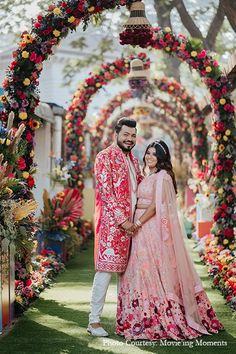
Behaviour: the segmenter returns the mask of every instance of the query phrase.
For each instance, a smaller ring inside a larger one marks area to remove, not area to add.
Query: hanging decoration
[[[138,59],[135,59],[131,61],[130,67],[130,71],[128,75],[128,79],[129,85],[131,89],[133,92],[134,97],[141,99],[144,93],[147,89],[149,85],[148,77],[149,75],[148,71],[144,69],[144,65],[142,60]]]
[[[120,42],[123,46],[129,44],[133,46],[138,46],[144,48],[151,44],[153,34],[152,32],[151,25],[146,17],[145,11],[145,7],[144,3],[140,0],[141,1],[136,1],[131,4],[130,9],[130,17],[124,26],[124,31],[120,35]]]

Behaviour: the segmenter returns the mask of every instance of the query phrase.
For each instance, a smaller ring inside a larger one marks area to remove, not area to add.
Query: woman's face
[[[154,147],[150,147],[147,151],[145,156],[145,160],[146,166],[148,166],[150,170],[151,169],[155,168],[157,165],[156,149]]]

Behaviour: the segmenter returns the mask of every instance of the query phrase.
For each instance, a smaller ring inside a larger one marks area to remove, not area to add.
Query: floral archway
[[[175,144],[175,156],[177,160],[181,161],[184,153],[191,155],[191,144],[185,140],[185,131],[176,125],[176,116],[174,119],[172,116],[166,115],[166,113],[158,114],[158,120],[156,116],[149,124],[149,126],[155,126],[166,132],[171,138]],[[130,108],[123,111],[110,122],[104,122],[102,126],[106,131],[106,135],[105,137],[101,135],[100,123],[98,126],[98,132],[93,138],[101,142],[101,148],[105,148],[111,144],[114,130],[114,122],[122,116],[130,117],[134,115],[137,108],[136,106]],[[165,101],[163,100],[162,107],[165,112]],[[93,144],[96,151],[96,145],[98,144]],[[177,112],[172,111],[173,114]]]
[[[83,121],[87,113],[88,106],[95,94],[106,85],[113,80],[120,77],[125,76],[129,73],[130,63],[134,58],[138,58],[142,60],[146,69],[150,67],[150,62],[145,53],[139,53],[137,56],[131,55],[126,58],[121,58],[109,63],[105,63],[101,65],[94,75],[92,72],[89,77],[80,84],[73,96],[72,103],[69,107],[66,115],[65,136],[65,140],[67,148],[67,159],[74,162],[70,172],[71,177],[69,182],[71,186],[78,187],[83,190],[84,177],[83,176],[83,170],[85,166],[84,149],[84,134]]]
[[[189,122],[184,119],[182,110],[176,107],[170,103],[158,98],[153,97],[149,104],[151,106],[159,108],[165,113],[158,113],[158,122],[155,118],[153,124],[158,126],[161,121],[165,122],[167,126],[169,125],[179,136],[179,141],[175,140],[177,144],[176,149],[177,153],[179,149],[183,149],[183,151],[191,155],[192,151],[192,146],[191,135],[190,131]],[[133,98],[132,91],[128,90],[120,93],[110,100],[105,108],[101,109],[98,119],[96,122],[94,129],[96,131],[94,139],[101,142],[103,137],[104,128],[108,127],[111,133],[107,133],[109,144],[112,140],[112,130],[113,121],[108,125],[108,120],[116,108],[121,107],[122,103],[127,101]],[[132,109],[128,109],[123,113],[128,116],[134,114],[135,108],[134,106]],[[99,149],[101,144],[96,144],[95,151]],[[102,146],[104,148],[106,144]]]
[[[150,47],[172,54],[181,60],[186,62],[191,68],[196,69],[210,92],[212,105],[215,115],[212,127],[215,140],[214,147],[214,161],[215,165],[213,173],[215,178],[214,183],[216,193],[215,220],[214,233],[219,243],[234,250],[234,226],[236,199],[233,189],[236,178],[233,168],[236,156],[235,125],[233,117],[234,109],[230,99],[230,84],[227,79],[222,73],[216,60],[200,45],[181,34],[177,36],[168,27],[163,29],[159,27],[153,30],[153,37]],[[69,31],[73,31],[81,22],[86,25],[91,15],[109,9],[133,3],[130,1],[105,1],[93,2],[81,0],[61,0],[54,4],[50,5],[45,15],[38,15],[32,25],[31,33],[23,33],[17,50],[13,52],[13,60],[3,84],[6,93],[5,106],[7,112],[14,111],[16,117],[15,124],[19,125],[23,121],[27,128],[23,135],[28,134],[28,139],[33,141],[34,131],[29,123],[32,114],[40,98],[35,95],[38,84],[38,79],[43,68],[42,64],[52,53],[52,48],[60,43],[60,40],[68,35]],[[33,161],[31,157],[26,159],[26,164],[29,171]],[[32,150],[33,142],[29,141],[28,155],[33,155]],[[27,100],[23,106],[23,100]]]

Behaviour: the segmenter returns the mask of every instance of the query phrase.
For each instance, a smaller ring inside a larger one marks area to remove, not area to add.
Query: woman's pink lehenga
[[[120,277],[117,311],[116,333],[123,336],[127,339],[145,339],[153,341],[161,339],[171,339],[178,340],[191,339],[206,334],[216,333],[224,328],[218,319],[203,288],[197,273],[185,247],[184,240],[177,214],[176,197],[171,177],[163,170],[158,173],[144,178],[138,189],[139,204],[150,204],[154,197],[156,201],[156,214],[142,226],[132,240],[130,257],[126,271]],[[142,216],[145,210],[137,209],[135,215],[135,220]]]

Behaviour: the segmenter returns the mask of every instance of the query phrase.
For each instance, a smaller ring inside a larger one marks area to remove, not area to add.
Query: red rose
[[[38,22],[35,22],[33,25],[34,28],[39,29],[41,26],[42,25]]]
[[[214,126],[216,131],[222,132],[225,131],[226,127],[225,129],[225,126],[223,122],[216,122],[212,125]]]
[[[231,171],[233,167],[234,161],[232,160],[226,160],[226,162],[225,160],[223,164],[224,170],[225,171]]]
[[[32,284],[32,280],[31,279],[27,279],[25,282],[25,286],[30,286]]]
[[[19,170],[24,170],[26,168],[26,164],[24,158],[20,157],[22,158],[19,158],[18,162],[17,162]]]
[[[32,142],[33,141],[33,137],[31,133],[29,132],[27,132],[26,135],[26,139],[28,142]]]
[[[223,235],[228,238],[233,238],[234,236],[234,232],[233,228],[227,228],[223,230]]]
[[[224,203],[221,204],[221,209],[226,210],[227,209],[227,205]]]
[[[29,176],[27,180],[27,185],[30,187],[28,188],[33,188],[35,184],[34,178],[30,176]]]

